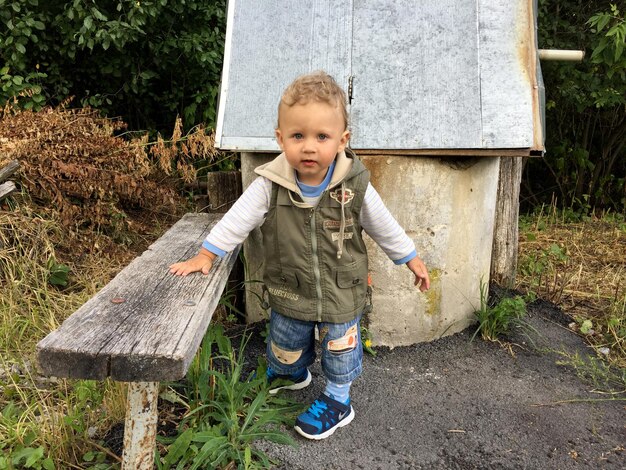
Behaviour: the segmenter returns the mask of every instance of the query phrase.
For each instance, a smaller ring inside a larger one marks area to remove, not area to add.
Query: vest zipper
[[[316,221],[314,213],[315,209],[311,209],[310,215],[311,225],[311,238],[313,261],[313,270],[315,279],[317,299],[317,321],[320,322],[322,318],[322,300],[321,277],[318,255],[317,253],[318,249],[316,229]]]

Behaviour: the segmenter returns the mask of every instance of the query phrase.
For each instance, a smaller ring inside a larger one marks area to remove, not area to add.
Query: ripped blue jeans
[[[349,383],[361,374],[363,353],[360,329],[360,316],[348,323],[336,323],[305,321],[298,320],[284,316],[272,310],[270,318],[270,332],[267,344],[267,357],[269,366],[279,375],[292,375],[313,364],[316,357],[315,346],[315,327],[318,327],[322,353],[321,362],[323,372],[327,379],[338,384]]]

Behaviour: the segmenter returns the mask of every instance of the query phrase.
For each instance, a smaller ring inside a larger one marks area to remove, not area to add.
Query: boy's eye
[[[298,139],[302,139],[303,137],[304,136],[300,133],[295,133],[293,136],[293,138]]]
[[[318,136],[318,140],[323,141],[327,139],[328,137],[327,135],[323,134],[319,134]]]

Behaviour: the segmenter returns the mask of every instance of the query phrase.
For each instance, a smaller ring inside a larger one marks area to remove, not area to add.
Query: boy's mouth
[[[302,160],[301,163],[306,166],[312,166],[316,164],[316,161],[314,160]]]

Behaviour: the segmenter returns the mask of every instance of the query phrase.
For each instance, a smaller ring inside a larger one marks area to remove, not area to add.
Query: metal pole
[[[540,60],[555,61],[567,61],[580,62],[584,59],[585,51],[575,50],[566,50],[544,49],[539,49],[538,52]]]
[[[157,418],[158,420],[157,405],[159,382],[130,382],[129,385],[126,409],[122,470],[152,470],[154,463],[154,453],[156,441]]]

